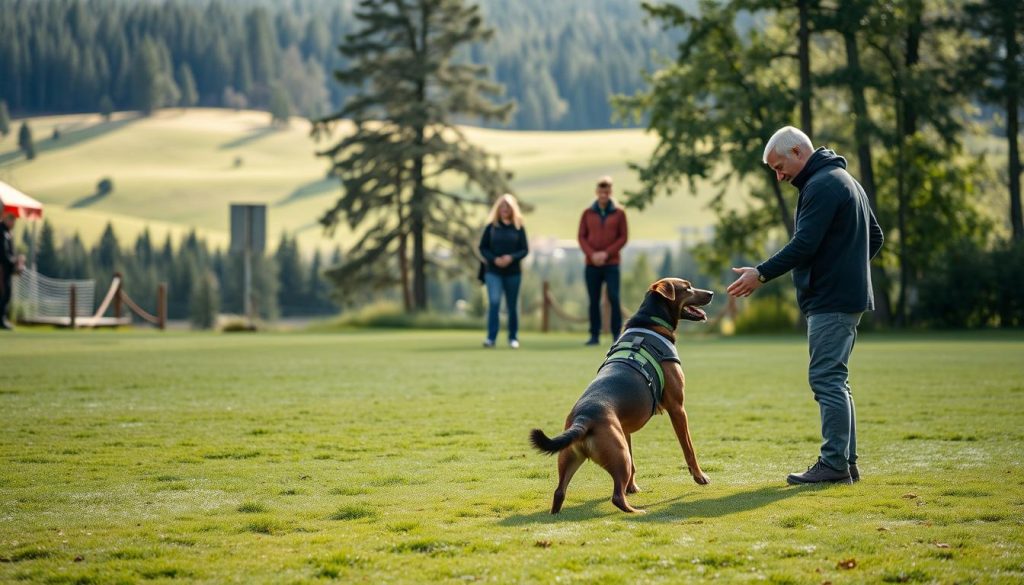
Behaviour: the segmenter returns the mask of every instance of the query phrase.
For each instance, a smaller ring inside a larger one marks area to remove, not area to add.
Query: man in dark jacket
[[[874,308],[869,262],[881,249],[883,236],[863,188],[846,170],[846,160],[825,148],[814,149],[809,138],[801,130],[788,126],[777,131],[768,142],[763,159],[775,172],[779,181],[788,181],[799,190],[794,234],[789,243],[769,259],[755,267],[733,268],[741,276],[727,288],[730,295],[747,297],[762,284],[791,270],[800,308],[807,318],[809,350],[809,382],[820,410],[823,441],[818,461],[805,472],[791,474],[786,478],[789,484],[827,483],[851,483],[858,480],[855,410],[848,377],[848,364],[856,338],[856,329],[863,313]]]
[[[628,228],[625,211],[616,206],[612,198],[612,178],[606,176],[599,179],[596,189],[596,200],[582,213],[578,233],[578,242],[585,255],[585,277],[589,299],[590,336],[586,345],[598,345],[601,326],[600,300],[602,284],[606,285],[610,309],[610,328],[612,341],[618,337],[622,324],[620,293],[620,252],[628,240]]]
[[[12,276],[19,268],[20,261],[18,256],[15,252],[13,233],[13,228],[15,224],[15,214],[5,211],[0,211],[0,329],[13,329],[8,319],[8,311],[12,293]]]

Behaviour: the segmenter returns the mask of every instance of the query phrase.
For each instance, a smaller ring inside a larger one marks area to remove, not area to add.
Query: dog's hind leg
[[[571,447],[560,451],[558,459],[559,483],[554,493],[551,511],[551,515],[559,513],[564,501],[567,486],[575,473],[586,459],[582,454],[577,452],[575,448]]]
[[[636,484],[635,478],[636,474],[635,462],[632,454],[631,435],[626,434],[626,439],[629,452],[630,466],[630,474],[626,489],[626,494],[634,494],[641,491],[640,487]]]
[[[626,499],[627,487],[632,475],[633,466],[627,436],[620,427],[616,426],[593,431],[592,436],[595,448],[591,451],[591,457],[611,475],[613,480],[613,492],[612,501],[615,506],[626,512],[643,512],[643,510],[633,508]]]

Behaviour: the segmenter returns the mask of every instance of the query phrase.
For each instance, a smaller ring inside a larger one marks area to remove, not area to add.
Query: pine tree
[[[274,86],[270,103],[271,123],[276,126],[281,126],[286,127],[290,124],[291,106],[289,95],[281,83],[276,83]]]
[[[7,103],[5,100],[0,100],[0,137],[5,137],[10,131],[10,118]]]
[[[340,48],[351,67],[336,73],[337,79],[358,89],[342,110],[315,123],[318,133],[329,131],[336,121],[349,117],[356,122],[355,131],[321,154],[334,160],[333,172],[342,181],[343,195],[320,221],[328,230],[343,221],[362,235],[341,267],[330,272],[335,282],[382,288],[396,286],[407,256],[406,247],[411,244],[413,310],[427,309],[427,239],[448,245],[469,267],[477,232],[472,224],[478,219],[470,204],[486,204],[507,189],[508,174],[501,170],[496,158],[471,143],[454,124],[456,120],[506,120],[513,105],[493,103],[502,88],[486,79],[488,69],[455,58],[461,51],[491,38],[493,31],[485,28],[477,6],[468,6],[461,0],[361,0],[355,15],[361,29],[347,36]],[[446,191],[442,184],[453,184],[453,176],[461,175],[467,188],[462,192]]]
[[[53,228],[49,220],[45,220],[40,231],[38,251],[36,257],[36,268],[38,272],[44,275],[52,277],[57,277],[61,274]]]
[[[183,63],[179,66],[177,80],[181,95],[180,106],[187,108],[195,106],[198,102],[198,97],[195,79],[191,68],[188,63]]]
[[[302,313],[303,296],[306,289],[297,241],[293,239],[289,240],[286,233],[282,233],[281,240],[275,253],[274,259],[277,265],[278,273],[278,305],[284,315]]]
[[[189,299],[189,319],[193,327],[197,329],[210,329],[215,326],[220,307],[220,296],[218,283],[216,277],[211,270],[207,269],[197,276],[193,284]]]
[[[36,153],[32,132],[27,121],[23,121],[21,125],[18,138],[18,145],[28,160],[34,160]]]

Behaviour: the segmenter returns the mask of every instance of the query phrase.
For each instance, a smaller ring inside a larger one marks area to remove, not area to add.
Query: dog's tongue
[[[684,309],[689,313],[697,317],[702,321],[706,321],[707,317],[706,313],[701,309],[696,307],[690,306],[685,306]]]

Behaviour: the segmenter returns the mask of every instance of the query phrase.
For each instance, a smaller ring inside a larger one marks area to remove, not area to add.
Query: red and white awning
[[[3,211],[13,213],[16,217],[34,219],[42,218],[43,212],[43,204],[5,183],[0,180],[0,203],[2,203]]]

